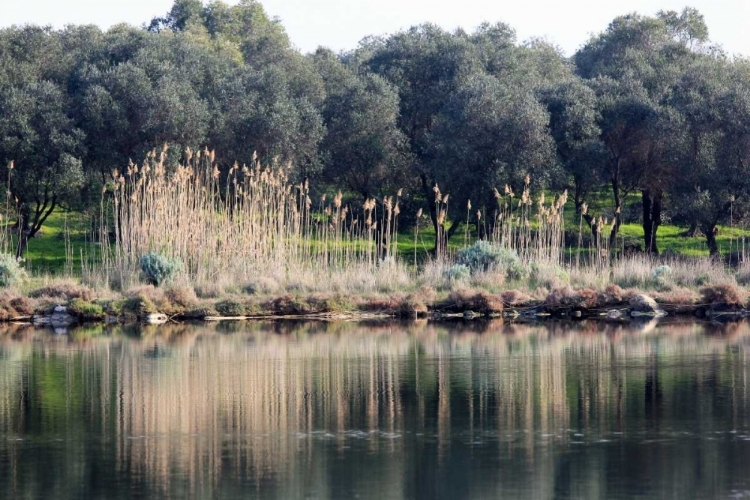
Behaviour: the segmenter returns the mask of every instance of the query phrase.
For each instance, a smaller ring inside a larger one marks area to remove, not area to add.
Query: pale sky
[[[321,45],[336,51],[355,48],[359,40],[368,35],[388,34],[423,22],[432,22],[451,30],[459,26],[471,31],[483,21],[507,23],[517,30],[519,41],[534,37],[544,37],[561,46],[569,56],[593,34],[602,31],[615,16],[634,11],[653,16],[659,9],[680,11],[684,6],[693,6],[704,14],[712,40],[722,45],[729,54],[750,55],[750,0],[452,0],[260,0],[268,13],[281,19],[294,45],[306,53]],[[29,23],[60,27],[66,24],[94,24],[106,28],[121,21],[138,26],[169,10],[173,0],[0,0],[0,26]]]

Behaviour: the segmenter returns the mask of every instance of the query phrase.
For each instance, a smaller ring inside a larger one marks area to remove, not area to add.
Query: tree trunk
[[[17,226],[18,232],[18,240],[16,252],[16,258],[22,258],[27,248],[30,235],[30,225],[31,211],[28,204],[22,204],[19,210]]]
[[[29,237],[28,231],[24,230],[20,233],[17,247],[16,256],[18,259],[22,258],[25,253],[26,249],[28,245]]]
[[[642,199],[643,219],[642,223],[644,231],[644,248],[646,252],[658,255],[657,236],[657,231],[660,223],[661,215],[662,194],[661,190],[642,189]]]
[[[618,235],[621,223],[622,201],[619,180],[619,176],[616,172],[612,178],[612,184],[614,207],[614,217],[611,231],[609,239],[609,247],[610,251],[615,248]]]
[[[693,220],[690,225],[688,229],[684,234],[684,236],[689,237],[695,237],[698,233],[698,222],[694,220]]]
[[[39,231],[44,223],[57,206],[57,197],[47,198],[45,193],[45,199],[43,204],[37,202],[33,214],[30,206],[26,203],[21,204],[18,221],[19,237],[16,255],[17,258],[22,258],[25,253],[30,238],[34,237]]]
[[[719,255],[719,250],[718,245],[716,239],[716,223],[707,223],[702,225],[702,229],[705,234],[706,238],[706,242],[711,256],[714,257]]]

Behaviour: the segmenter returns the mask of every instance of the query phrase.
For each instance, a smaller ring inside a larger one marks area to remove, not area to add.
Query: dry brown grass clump
[[[655,298],[659,303],[665,306],[665,309],[670,309],[666,306],[672,306],[678,312],[692,310],[694,305],[699,304],[700,296],[696,291],[683,287],[676,287],[671,290],[659,293]]]
[[[429,304],[430,303],[434,302],[437,296],[435,289],[428,285],[422,285],[419,290],[418,293],[422,300]]]
[[[586,288],[575,290],[569,286],[552,290],[545,300],[547,307],[571,307],[592,308],[598,306],[598,294],[593,289]]]
[[[9,304],[15,311],[21,315],[32,315],[35,311],[35,302],[31,299],[23,296],[19,296],[11,300]]]
[[[0,296],[0,321],[7,321],[22,317],[26,317],[34,314],[37,304],[35,300],[22,296],[21,296],[9,291],[4,291]]]
[[[149,285],[142,285],[128,290],[125,294],[128,300],[126,301],[127,307],[130,311],[142,315],[158,312],[169,315],[181,314],[186,308],[171,302],[165,290]]]
[[[174,286],[167,289],[165,293],[166,298],[174,305],[187,309],[195,307],[198,303],[198,298],[193,287],[189,286]]]
[[[194,287],[194,290],[198,298],[205,299],[213,299],[221,297],[224,293],[224,287],[218,284],[203,284]]]
[[[73,299],[79,299],[87,301],[92,301],[95,297],[95,292],[90,288],[70,280],[62,280],[32,291],[28,295],[32,298],[41,298],[58,299],[67,302]]]
[[[165,293],[163,289],[155,287],[152,285],[142,285],[131,288],[124,293],[127,298],[143,297],[147,298],[156,304],[163,301],[165,298]]]
[[[450,293],[445,304],[448,309],[458,312],[472,311],[483,314],[501,313],[504,308],[504,302],[502,296],[481,291],[477,292],[466,289],[459,289]]]
[[[273,278],[269,277],[259,278],[259,279],[247,284],[243,289],[244,292],[251,295],[268,295],[278,293],[281,288],[277,281]]]
[[[731,284],[720,284],[702,288],[700,291],[703,303],[714,305],[739,306],[744,303],[743,293],[735,286]]]
[[[629,301],[632,296],[632,291],[626,291],[616,284],[610,283],[605,288],[605,289],[598,294],[598,302],[602,305],[617,305]]]
[[[262,311],[275,315],[292,316],[316,314],[341,313],[352,310],[355,307],[345,297],[338,295],[312,295],[305,298],[290,295],[286,295],[274,298],[262,305]]]
[[[510,290],[504,291],[501,295],[503,301],[506,306],[514,307],[521,306],[527,304],[531,301],[531,297],[527,294],[518,290]]]
[[[407,318],[417,318],[426,316],[428,312],[428,308],[420,294],[410,294],[400,301],[396,310],[396,314],[400,317]]]
[[[378,294],[358,299],[357,304],[357,310],[375,313],[391,314],[398,310],[399,305],[406,297],[402,294],[397,293],[395,294]]]
[[[698,303],[701,297],[696,291],[683,287],[678,287],[671,290],[657,294],[656,299],[661,303],[672,305],[681,306],[693,305]]]

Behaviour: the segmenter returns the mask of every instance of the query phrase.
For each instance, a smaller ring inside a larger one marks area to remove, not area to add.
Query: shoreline
[[[597,299],[582,303],[533,299],[513,304],[505,302],[502,295],[483,292],[458,293],[452,292],[446,297],[425,301],[412,294],[391,299],[361,297],[356,304],[347,303],[339,296],[316,296],[302,297],[286,295],[274,296],[261,301],[247,300],[243,303],[229,298],[219,298],[191,309],[177,310],[164,307],[163,311],[145,296],[132,297],[119,300],[102,299],[46,301],[42,306],[25,314],[0,318],[0,323],[31,324],[38,327],[65,328],[90,324],[125,324],[140,323],[156,325],[171,323],[206,322],[210,323],[291,320],[332,321],[407,320],[451,321],[455,320],[500,319],[511,321],[572,321],[591,320],[623,323],[672,317],[693,317],[698,320],[729,321],[750,317],[750,310],[743,305],[719,300],[708,303],[674,304],[661,301],[648,294],[632,291],[619,300],[606,299],[600,292]]]

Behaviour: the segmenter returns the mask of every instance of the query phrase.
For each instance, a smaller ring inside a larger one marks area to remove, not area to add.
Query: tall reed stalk
[[[385,260],[392,261],[396,256],[398,202],[389,197],[383,200],[384,209],[379,218],[375,199],[367,199],[360,215],[345,205],[340,191],[328,205],[324,196],[318,210],[313,212],[309,184],[292,184],[286,166],[263,167],[255,158],[252,167],[233,165],[227,172],[221,173],[212,151],[187,152],[185,162],[170,168],[166,163],[166,146],[162,152],[151,152],[141,166],[130,164],[124,173],[113,172],[114,188],[105,194],[109,202],[102,201],[100,237],[103,246],[102,259],[108,281],[123,286],[137,278],[140,257],[147,252],[154,251],[182,260],[188,278],[195,284],[225,281],[235,283],[271,276],[286,282],[313,276],[320,280],[342,271],[373,274],[379,272]]]

